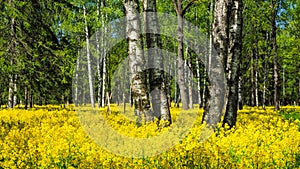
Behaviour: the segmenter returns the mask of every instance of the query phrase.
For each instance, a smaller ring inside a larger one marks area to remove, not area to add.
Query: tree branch
[[[175,12],[176,10],[177,15],[179,15],[178,7],[175,0],[172,0],[174,6]]]
[[[191,0],[182,11],[182,16],[184,16],[187,10],[193,5],[195,4],[193,3],[197,0]]]

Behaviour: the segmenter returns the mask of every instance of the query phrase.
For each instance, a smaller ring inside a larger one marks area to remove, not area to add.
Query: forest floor
[[[100,138],[106,138],[110,131],[97,128],[99,115],[116,131],[126,136],[143,139],[154,138],[164,133],[168,133],[169,129],[158,127],[157,123],[150,123],[137,125],[132,116],[120,112],[116,105],[112,105],[112,113],[107,113],[106,108],[100,109],[100,113],[90,114],[88,121],[80,121],[81,116],[72,105],[65,108],[54,105],[36,106],[32,109],[24,110],[23,108],[5,109],[0,110],[0,168],[296,168],[300,167],[300,107],[294,106],[281,107],[281,111],[274,111],[272,107],[262,108],[246,107],[238,112],[237,126],[231,129],[223,128],[219,126],[216,131],[205,140],[198,141],[203,128],[201,123],[202,109],[196,109],[182,112],[177,108],[171,108],[173,122],[171,127],[179,123],[186,124],[184,121],[180,121],[180,114],[186,114],[187,120],[197,113],[197,117],[186,135],[173,146],[165,150],[162,145],[169,144],[168,140],[160,139],[155,144],[162,146],[155,156],[149,157],[138,156],[139,158],[121,155],[114,152],[119,146],[114,145],[114,150],[110,151],[109,145],[116,144],[112,141],[106,141],[106,147],[94,140],[90,130],[86,130],[86,125],[100,133]],[[119,151],[123,151],[124,145],[120,145]]]

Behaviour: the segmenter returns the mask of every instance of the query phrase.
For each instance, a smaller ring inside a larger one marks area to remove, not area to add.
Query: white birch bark
[[[88,70],[88,78],[89,86],[90,96],[91,106],[94,108],[95,107],[94,94],[93,82],[92,71],[91,63],[90,52],[89,35],[87,19],[86,13],[86,9],[85,5],[83,5],[83,9],[85,25],[85,29],[86,45],[87,64]]]
[[[152,121],[152,114],[150,110],[150,106],[149,95],[146,80],[146,74],[144,65],[145,63],[143,44],[141,34],[141,27],[139,17],[139,5],[138,0],[124,0],[123,2],[126,12],[126,18],[127,22],[126,27],[126,33],[129,44],[128,55],[129,53],[129,63],[131,75],[131,88],[133,103],[135,107],[135,114],[139,117],[138,121],[139,123],[144,115],[146,122]]]

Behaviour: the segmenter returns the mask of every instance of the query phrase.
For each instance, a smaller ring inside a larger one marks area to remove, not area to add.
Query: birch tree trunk
[[[188,88],[189,100],[189,108],[192,109],[193,109],[193,75],[192,71],[188,71],[187,69],[188,75],[188,84],[189,84]],[[187,58],[189,58],[188,62],[190,69],[192,66],[192,60],[190,56]]]
[[[227,83],[227,87],[229,91],[227,91],[228,95],[228,100],[225,114],[223,122],[223,125],[227,124],[231,127],[235,126],[236,122],[238,106],[238,84],[239,78],[238,74],[240,67],[240,60],[242,53],[242,25],[243,19],[242,15],[243,11],[243,4],[242,0],[232,0],[232,4],[230,7],[230,13],[229,18],[230,16],[229,31],[229,44],[227,60],[226,75],[228,76]]]
[[[154,114],[157,118],[162,120],[167,121],[171,124],[171,118],[167,96],[166,81],[164,74],[164,59],[162,53],[160,49],[162,49],[162,44],[160,34],[160,29],[158,23],[157,13],[156,0],[143,0],[143,8],[145,20],[146,34],[146,39],[148,51],[148,62],[150,70],[149,74],[150,88],[152,99],[152,103]]]
[[[106,57],[106,43],[105,39],[106,33],[106,27],[104,27],[104,31],[102,37],[103,50],[102,61],[103,70],[102,75],[102,99],[101,103],[102,103],[101,107],[104,107],[105,105],[105,99],[106,85],[107,77],[106,79],[107,74]],[[101,14],[101,22],[103,26],[105,23],[105,16],[103,12]],[[101,3],[101,7],[104,8],[106,6],[105,1],[106,0],[102,0]]]
[[[256,46],[255,53],[255,106],[258,107],[259,105],[259,99],[258,94],[259,90],[258,85],[258,62],[259,56],[258,56],[259,54],[258,41],[257,42],[258,37],[256,37],[255,46]]]
[[[185,81],[184,64],[184,55],[183,42],[184,38],[183,29],[183,17],[188,9],[194,4],[195,0],[192,0],[183,8],[182,0],[177,0],[177,2],[174,0],[172,0],[175,10],[177,14],[178,30],[177,28],[178,48],[178,67],[177,65],[178,71],[178,82],[182,104],[182,109],[187,110],[188,108],[188,98],[187,89],[185,85]]]
[[[86,13],[86,9],[85,5],[83,5],[83,9],[85,25],[85,29],[86,43],[86,51],[87,59],[88,75],[88,80],[89,84],[90,96],[91,105],[94,109],[95,105],[94,96],[94,92],[92,76],[92,70],[91,65],[90,52],[89,35],[87,19]]]
[[[278,92],[278,65],[277,48],[277,36],[276,31],[277,29],[276,22],[278,7],[277,7],[279,4],[279,0],[272,0],[272,7],[274,11],[272,13],[272,30],[271,35],[273,47],[273,57],[274,81],[274,104],[275,110],[279,110],[280,109],[279,105]]]
[[[9,83],[8,100],[8,108],[13,108],[15,103],[14,102],[14,89],[15,85],[14,78],[14,74],[12,73],[9,77]],[[15,19],[13,16],[11,19],[11,46],[9,50],[10,50],[11,54],[10,59],[10,65],[13,66],[14,64],[14,59],[15,37]],[[12,8],[14,6],[12,0],[9,0],[9,4]]]
[[[141,31],[141,27],[139,17],[139,5],[138,0],[124,0],[123,2],[126,12],[126,18],[127,22],[126,29],[126,33],[129,43],[129,62],[131,74],[131,86],[133,103],[135,106],[135,114],[141,119],[144,114],[146,122],[154,120],[150,109],[149,92],[148,94],[146,79],[146,75],[144,67],[145,61],[144,55],[142,38]]]
[[[179,15],[177,16],[178,20],[178,65],[177,63],[178,70],[178,83],[180,91],[181,100],[182,104],[182,109],[187,110],[188,108],[188,97],[185,84],[185,78],[187,78],[183,75],[185,75],[184,70],[184,60],[183,55],[184,57],[183,42],[183,37],[184,39],[183,30],[183,19],[181,15]]]
[[[201,81],[200,66],[200,62],[198,56],[196,59],[196,63],[197,79],[197,92],[198,102],[199,108],[202,107],[201,96]]]
[[[221,98],[225,98],[225,94],[224,89],[226,85],[222,86],[225,80],[221,72],[224,72],[223,67],[224,65],[219,65],[216,63],[223,63],[224,60],[227,59],[228,49],[228,40],[227,42],[228,37],[227,32],[229,31],[228,22],[228,11],[229,9],[228,4],[230,0],[218,0],[220,1],[215,1],[214,6],[214,18],[213,22],[212,31],[213,43],[217,53],[216,55],[212,55],[210,65],[206,67],[208,67],[209,77],[208,92],[205,105],[205,110],[202,121],[207,123],[206,124],[214,129],[220,121],[222,116],[222,112],[226,109],[222,105],[226,104],[226,100],[218,100]]]
[[[242,87],[242,78],[239,74],[238,88],[238,100],[239,110],[242,110],[243,108],[243,102]]]
[[[97,75],[98,85],[97,94],[98,108],[102,106],[102,81],[103,83],[102,74],[102,68],[103,68],[102,64],[103,58],[100,51],[100,31],[97,27],[96,36],[96,48],[97,58]],[[100,22],[99,17],[100,19],[100,0],[97,0],[97,16],[96,20],[98,24]],[[102,26],[104,26],[103,24]]]
[[[213,43],[215,48],[217,52],[217,56],[213,56],[211,61],[210,74],[210,83],[208,89],[209,90],[208,99],[206,102],[205,111],[203,119],[208,125],[214,128],[216,127],[217,123],[219,123],[221,119],[222,113],[225,112],[224,118],[223,125],[227,124],[231,127],[235,125],[236,121],[237,114],[238,96],[238,81],[239,61],[241,53],[242,41],[241,43],[242,33],[242,0],[220,0],[215,2],[214,15],[213,34]],[[222,92],[222,86],[222,80],[226,80],[222,76],[220,72],[225,72],[227,80],[227,85],[225,93]],[[224,68],[216,63],[223,63]],[[221,98],[224,98],[224,100],[217,100]],[[222,106],[224,104],[226,108]]]
[[[254,78],[255,80],[254,76],[255,72],[254,71],[254,50],[252,50],[251,61],[251,69],[250,67],[251,71],[251,106],[254,106],[255,104],[255,82]]]

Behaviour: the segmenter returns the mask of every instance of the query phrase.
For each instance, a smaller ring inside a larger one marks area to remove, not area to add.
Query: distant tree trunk
[[[258,107],[259,105],[259,99],[258,94],[259,90],[258,85],[258,62],[259,56],[258,58],[259,53],[258,42],[258,37],[256,37],[255,46],[256,46],[255,53],[255,106]]]
[[[34,102],[32,88],[32,84],[31,84],[29,92],[29,107],[32,108],[33,108]]]
[[[155,116],[162,120],[167,121],[171,124],[171,118],[167,96],[166,81],[164,73],[164,59],[161,51],[162,47],[161,39],[160,34],[160,29],[158,23],[156,0],[143,0],[143,8],[145,20],[146,34],[146,39],[148,51],[148,62],[150,70],[149,75],[150,86],[150,90],[152,95],[152,104]]]
[[[83,10],[85,23],[85,27],[86,43],[87,60],[88,74],[88,80],[89,84],[90,96],[91,105],[94,109],[95,106],[94,95],[93,81],[91,64],[90,53],[90,52],[89,35],[87,19],[86,12],[86,8],[84,4],[83,6]]]
[[[254,73],[255,75],[254,68],[254,50],[252,50],[251,61],[251,69],[250,67],[251,71],[251,106],[254,106],[255,104],[255,80]]]
[[[193,109],[193,75],[192,71],[186,70],[188,74],[188,86],[189,102],[189,108],[192,109]],[[188,61],[189,66],[187,67],[191,68],[192,66],[192,61],[191,56],[187,57],[189,58]],[[188,55],[188,52],[187,53]]]
[[[97,92],[98,108],[102,106],[102,85],[103,81],[102,76],[102,70],[103,68],[102,63],[103,59],[102,55],[100,51],[100,31],[98,28],[96,31],[96,46],[97,60],[97,73],[98,87]],[[100,0],[97,0],[97,17],[96,21],[99,23],[100,22],[99,17],[100,19]]]
[[[80,48],[81,50],[80,43],[80,37],[78,37],[78,45],[77,52],[78,56],[76,64],[75,73],[75,84],[74,99],[75,105],[76,107],[79,103],[78,95],[79,93],[77,92],[79,92],[78,88],[79,74],[80,57]]]
[[[174,62],[174,76],[175,74],[174,79],[174,91],[175,89],[174,94],[174,107],[179,107],[179,104],[178,101],[179,103],[178,99],[179,101],[178,96],[178,88],[177,79],[178,81],[177,76],[178,75],[177,68],[177,64],[178,64],[176,56],[175,55]],[[176,51],[175,47],[176,45],[174,41],[174,48]],[[174,53],[176,52],[175,50]]]
[[[263,97],[262,102],[263,108],[265,108],[266,98],[266,80],[267,82],[266,78],[267,79],[266,75],[267,77],[266,71],[266,67],[265,65],[264,72],[264,76],[263,91]],[[265,64],[266,66],[266,63]]]
[[[199,108],[202,107],[201,94],[201,81],[200,66],[200,62],[198,56],[196,59],[196,63],[197,79],[197,92],[198,102]]]
[[[238,100],[239,110],[242,110],[243,108],[243,103],[242,88],[242,78],[239,74],[238,88]]]
[[[277,46],[277,41],[276,37],[277,37],[276,31],[277,29],[276,22],[277,14],[278,10],[279,0],[272,0],[272,7],[274,11],[272,13],[272,29],[271,36],[273,47],[273,53],[274,57],[273,61],[274,71],[274,104],[275,110],[279,110],[280,109],[279,105],[278,92],[278,71]]]
[[[183,42],[184,38],[183,27],[183,17],[188,9],[189,8],[194,4],[194,0],[191,1],[183,8],[182,0],[177,0],[177,2],[174,0],[173,0],[173,4],[176,12],[177,14],[178,30],[177,34],[178,42],[178,67],[177,65],[178,71],[178,83],[180,90],[181,99],[182,103],[182,109],[187,110],[188,108],[188,95],[186,89],[185,83],[184,68],[184,55]]]
[[[126,28],[126,32],[129,43],[129,62],[131,74],[131,86],[133,102],[135,106],[135,114],[141,119],[144,114],[146,122],[153,120],[151,111],[150,110],[150,106],[149,95],[146,81],[146,73],[144,69],[145,60],[144,55],[142,38],[141,31],[141,27],[139,17],[139,0],[124,0],[123,2],[126,12],[126,17],[127,23]]]
[[[170,109],[171,105],[171,80],[172,70],[174,65],[171,62],[172,60],[169,54],[168,47],[168,40],[166,40],[165,50],[166,54],[166,58],[168,58],[168,61],[163,63],[168,63],[166,64],[165,65],[166,69],[168,68],[167,72],[165,72],[166,84],[167,92],[168,104]],[[167,65],[171,64],[170,65],[170,66]]]
[[[100,107],[104,107],[105,105],[105,101],[106,83],[107,77],[105,76],[107,76],[106,53],[106,42],[105,38],[106,34],[106,27],[104,27],[104,32],[103,32],[104,34],[102,35],[103,41],[102,43],[104,47],[103,47],[102,64],[103,68],[102,77],[102,106]],[[104,25],[105,17],[104,13],[102,11],[101,16],[101,21],[102,25]],[[101,3],[101,7],[104,8],[106,6],[105,1],[106,0],[102,0]]]
[[[24,93],[25,101],[24,105],[25,103],[25,109],[29,108],[28,107],[28,90],[27,85],[24,90],[25,90]]]
[[[15,19],[13,16],[11,19],[11,30],[10,34],[11,38],[11,45],[10,50],[9,48],[11,54],[10,59],[10,66],[13,66],[14,64],[14,59],[15,37]],[[13,108],[15,103],[14,102],[14,90],[15,84],[14,79],[14,75],[12,72],[9,77],[9,83],[8,100],[8,108]],[[13,0],[9,0],[9,6],[14,7],[13,2]]]

